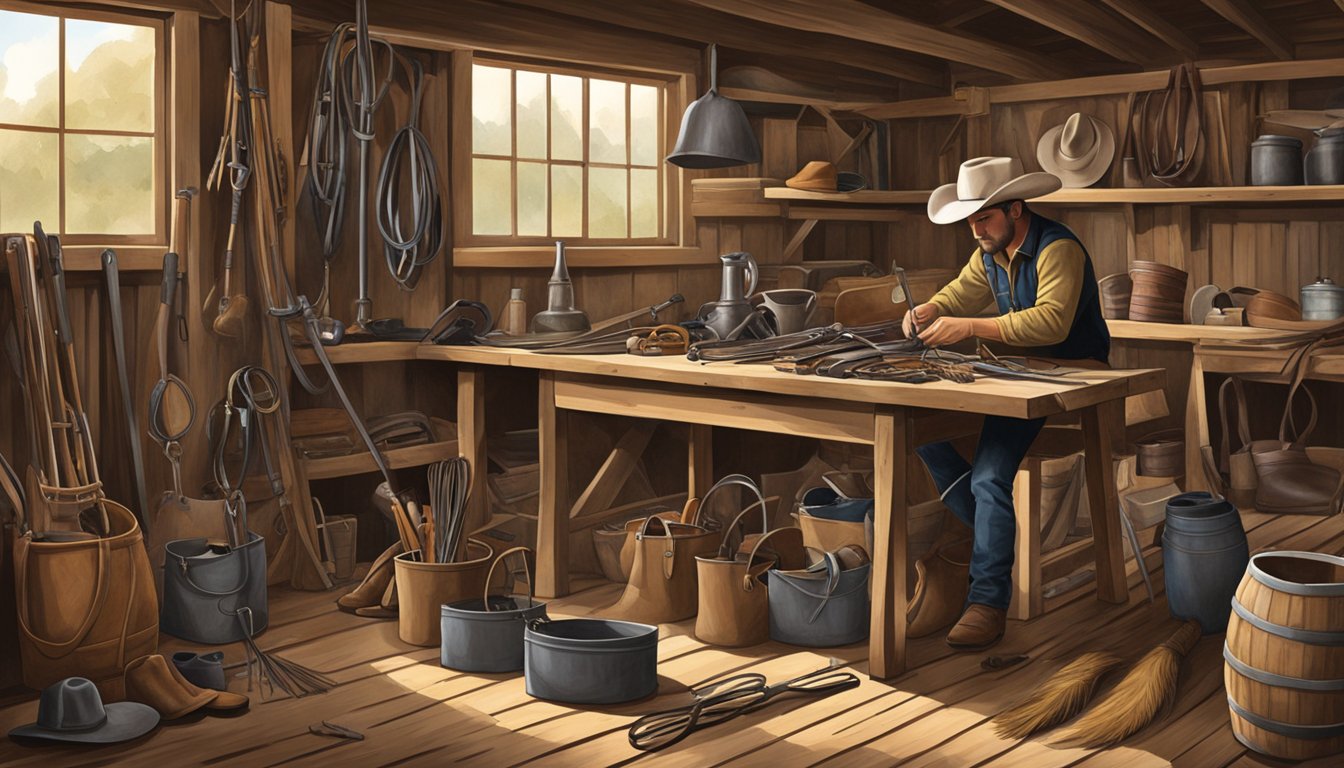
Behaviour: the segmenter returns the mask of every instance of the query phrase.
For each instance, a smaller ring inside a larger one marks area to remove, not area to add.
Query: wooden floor
[[[981,671],[982,654],[952,654],[937,636],[912,642],[910,673],[889,682],[871,682],[823,700],[785,702],[693,736],[661,753],[643,754],[628,746],[625,729],[637,714],[687,702],[687,689],[728,672],[755,671],[776,682],[823,666],[833,656],[866,674],[865,645],[815,651],[774,644],[734,650],[706,646],[691,638],[692,621],[664,626],[659,649],[660,690],[655,699],[617,707],[574,708],[529,698],[520,675],[468,675],[440,668],[437,649],[412,648],[398,641],[395,623],[360,619],[335,611],[333,594],[280,591],[272,596],[272,622],[260,645],[330,675],[341,684],[326,695],[255,703],[243,717],[167,725],[133,743],[95,748],[35,747],[0,741],[0,766],[50,766],[345,765],[599,766],[655,763],[659,766],[884,766],[888,765],[995,766],[1249,766],[1278,764],[1247,752],[1231,735],[1222,681],[1221,635],[1203,638],[1184,664],[1176,703],[1165,717],[1120,747],[1103,751],[1057,748],[1040,739],[1017,743],[996,738],[987,722],[999,711],[1081,651],[1111,649],[1133,659],[1165,638],[1178,625],[1168,615],[1161,589],[1160,551],[1145,551],[1160,595],[1156,604],[1148,605],[1134,562],[1129,563],[1130,601],[1125,607],[1097,603],[1089,585],[1050,601],[1046,615],[1027,623],[1010,622],[1007,638],[993,654],[1029,654],[1030,661],[1000,672]],[[1244,516],[1253,550],[1270,548],[1344,551],[1344,518],[1280,517],[1249,513]],[[604,581],[551,605],[551,615],[585,615],[616,600],[618,588]],[[0,708],[0,730],[34,720],[36,701],[27,695]],[[308,734],[307,726],[326,719],[365,733],[365,741],[351,742]],[[164,654],[188,646],[165,636]]]

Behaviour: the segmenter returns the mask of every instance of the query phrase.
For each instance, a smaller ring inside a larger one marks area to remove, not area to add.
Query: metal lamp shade
[[[666,159],[669,163],[688,169],[709,169],[736,166],[761,162],[761,149],[743,109],[736,101],[719,95],[712,87],[708,92],[690,105],[684,113],[677,141],[673,151]]]

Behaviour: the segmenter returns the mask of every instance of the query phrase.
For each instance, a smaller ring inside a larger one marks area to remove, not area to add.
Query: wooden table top
[[[1165,387],[1165,371],[1158,369],[1126,369],[1087,371],[1070,377],[1088,384],[1069,384],[983,377],[968,385],[945,381],[917,384],[806,376],[780,372],[764,364],[702,363],[679,357],[644,357],[632,355],[548,354],[508,348],[422,345],[408,342],[377,342],[328,348],[333,363],[419,360],[509,366],[562,373],[590,375],[835,400],[1033,418],[1069,411]],[[311,351],[300,349],[300,360],[314,362]]]

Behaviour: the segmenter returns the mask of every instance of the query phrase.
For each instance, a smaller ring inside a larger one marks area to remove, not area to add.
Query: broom
[[[243,638],[247,655],[248,691],[252,689],[253,668],[255,664],[259,692],[262,686],[267,687],[263,697],[269,697],[277,688],[295,699],[314,693],[323,693],[336,686],[336,682],[325,675],[298,664],[264,652],[257,646],[251,631],[251,610],[245,607],[238,611],[237,615],[245,630]]]
[[[1023,739],[1038,731],[1058,725],[1077,715],[1088,703],[1102,678],[1123,663],[1120,658],[1108,652],[1089,652],[1080,656],[1056,672],[1027,696],[993,719],[994,729],[1001,739]]]
[[[1181,659],[1191,650],[1202,634],[1199,624],[1190,620],[1164,642],[1147,653],[1105,697],[1056,741],[1063,744],[1092,748],[1113,746],[1147,726],[1174,698]]]

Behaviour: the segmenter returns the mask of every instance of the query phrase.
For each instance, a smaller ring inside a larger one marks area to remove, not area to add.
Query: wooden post
[[[543,598],[561,597],[569,592],[568,568],[569,518],[567,447],[567,431],[565,427],[565,415],[557,410],[555,396],[555,372],[544,371],[539,374],[538,426],[540,491],[538,514],[536,593]]]
[[[1016,520],[1016,538],[1013,574],[1013,593],[1008,612],[1008,618],[1023,620],[1029,619],[1043,612],[1041,540],[1041,511],[1042,462],[1039,457],[1029,455],[1017,473],[1013,489],[1013,501]]]
[[[1100,403],[1083,410],[1083,419],[1087,489],[1092,521],[1095,552],[1098,599],[1106,602],[1125,603],[1128,597],[1119,515],[1119,503],[1113,468],[1112,452],[1124,439],[1123,400],[1118,399]]]
[[[688,492],[690,496],[702,498],[714,482],[713,471],[712,436],[712,426],[692,424],[688,426]]]
[[[477,366],[460,366],[457,376],[457,425],[458,455],[468,460],[470,464],[470,484],[471,492],[467,502],[467,530],[474,530],[487,523],[490,516],[487,500],[487,467],[484,405],[485,375],[484,368]]]
[[[881,406],[876,412],[874,424],[874,472],[875,494],[873,570],[869,654],[869,673],[871,678],[886,679],[900,674],[905,670],[907,589],[906,584],[907,530],[908,522],[906,494],[910,434],[907,409]]]
[[[1203,468],[1202,447],[1210,444],[1209,427],[1207,413],[1203,360],[1196,343],[1192,351],[1192,360],[1185,416],[1185,478],[1186,486],[1189,491],[1205,491],[1210,490]]]

